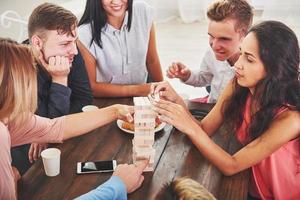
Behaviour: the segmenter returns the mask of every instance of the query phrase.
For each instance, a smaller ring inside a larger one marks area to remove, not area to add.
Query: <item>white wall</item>
[[[83,12],[86,0],[26,0],[22,1],[18,0],[0,0],[0,37],[10,37],[19,41],[27,37],[26,23],[29,16],[33,9],[38,5],[44,2],[56,3],[70,10],[79,18]],[[155,16],[156,22],[165,22],[171,19],[179,18],[184,22],[190,23],[200,19],[204,19],[206,7],[212,0],[144,0],[154,7],[155,11]],[[249,0],[256,9],[264,10],[262,19],[276,19],[285,22],[299,34],[300,26],[298,22],[300,21],[300,0],[270,0],[266,1],[258,0]],[[17,15],[14,13],[10,13],[4,16],[2,15],[8,10],[16,11]],[[23,23],[15,22],[20,19]]]
[[[76,10],[81,9],[83,10],[85,5],[85,0],[27,0],[23,1],[17,0],[1,0],[0,5],[0,37],[9,37],[16,40],[21,41],[27,37],[27,26],[26,24],[30,14],[34,8],[42,3],[46,2],[55,3],[64,6],[76,14]],[[8,10],[14,11],[7,13]]]

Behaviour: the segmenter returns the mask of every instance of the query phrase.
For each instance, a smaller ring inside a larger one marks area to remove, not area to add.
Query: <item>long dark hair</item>
[[[264,131],[268,129],[275,115],[277,110],[283,106],[287,106],[290,109],[300,111],[300,91],[299,68],[299,46],[297,38],[294,32],[288,27],[281,22],[273,21],[266,21],[252,27],[248,33],[254,33],[259,44],[259,55],[264,65],[267,76],[257,84],[251,102],[258,106],[258,111],[251,116],[251,122],[247,131],[250,136],[250,140],[253,140],[261,135]],[[225,123],[227,125],[228,130],[236,130],[242,123],[246,100],[250,89],[238,86],[236,78],[234,78],[234,94],[223,106]]]
[[[79,26],[85,24],[89,23],[91,27],[92,33],[92,37],[90,45],[95,41],[97,45],[101,48],[102,48],[101,31],[103,27],[107,24],[107,16],[106,12],[103,7],[102,2],[102,0],[87,0],[84,13],[78,24]],[[128,0],[128,8],[127,6],[128,15],[127,28],[129,32],[130,30],[132,19],[132,12],[133,0]]]

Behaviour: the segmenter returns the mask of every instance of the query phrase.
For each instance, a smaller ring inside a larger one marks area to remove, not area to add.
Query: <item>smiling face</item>
[[[63,56],[68,58],[70,63],[72,63],[74,58],[74,56],[78,54],[77,46],[76,45],[77,36],[76,29],[74,29],[71,34],[66,33],[64,34],[60,34],[59,31],[55,30],[46,31],[42,45],[41,50],[42,51],[44,55],[44,59],[48,62],[50,57],[57,56]]]
[[[235,64],[236,74],[237,81],[240,86],[249,88],[252,94],[254,93],[254,90],[258,82],[262,80],[262,79],[266,77],[266,73],[264,65],[260,58],[259,53],[259,46],[258,41],[254,33],[252,32],[246,36],[241,45],[240,56],[238,60]]]
[[[218,21],[210,20],[208,27],[209,43],[214,53],[217,60],[223,61],[228,60],[234,57],[238,54],[240,45],[243,38],[243,34],[236,30],[235,31],[236,20],[232,19],[224,19],[226,20]]]
[[[108,18],[112,17],[117,18],[125,17],[124,16],[128,5],[127,0],[102,0],[102,5],[108,16]]]

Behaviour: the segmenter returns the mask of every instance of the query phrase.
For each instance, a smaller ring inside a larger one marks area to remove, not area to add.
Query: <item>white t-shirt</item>
[[[147,79],[148,73],[146,65],[146,56],[147,54],[151,28],[153,21],[153,10],[149,5],[142,1],[133,1],[132,20],[130,32],[127,31],[128,12],[127,12],[122,26],[120,30],[116,29],[109,24],[102,28],[101,37],[103,48],[101,49],[94,41],[90,46],[92,35],[90,24],[81,25],[78,29],[78,34],[80,40],[95,58],[97,62],[96,77],[96,82],[102,82],[118,84],[136,84],[145,83]]]
[[[230,80],[234,77],[235,73],[235,71],[233,67],[227,62],[229,61],[220,61],[215,58],[214,52],[210,48],[205,54],[199,69],[200,70],[192,71],[191,75],[187,81],[185,83],[189,85],[200,87],[202,87],[210,85],[211,87],[211,91],[208,100],[209,103],[215,103],[217,100],[219,96],[226,86]]]

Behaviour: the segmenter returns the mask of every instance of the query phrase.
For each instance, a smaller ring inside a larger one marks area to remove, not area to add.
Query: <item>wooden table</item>
[[[116,159],[118,163],[132,163],[132,145],[131,141],[133,136],[122,131],[117,127],[116,121],[103,127],[97,129],[86,135],[71,139],[62,144],[54,145],[62,151],[61,158],[61,170],[59,175],[55,177],[46,177],[41,160],[40,158],[23,177],[19,189],[19,199],[49,199],[53,200],[58,199],[72,199],[91,190],[107,180],[111,175],[111,173],[80,175],[76,175],[76,163],[80,161],[107,160]],[[163,184],[174,179],[176,177],[188,176],[201,183],[219,199],[224,199],[237,200],[246,199],[248,184],[248,172],[245,171],[230,177],[223,176],[220,171],[204,158],[186,136],[168,124],[162,131],[156,133],[155,139],[156,159],[155,157],[156,168],[154,172],[146,172],[143,186],[133,193],[128,195],[128,198],[133,200],[148,199],[153,199]],[[233,153],[238,148],[235,140],[227,134],[221,129],[213,136],[213,140],[223,148]],[[100,107],[104,107],[115,103],[132,104],[132,99],[128,98],[116,98],[114,99],[95,99],[94,104]],[[189,107],[195,109],[210,110],[213,106],[209,104],[190,104]]]

